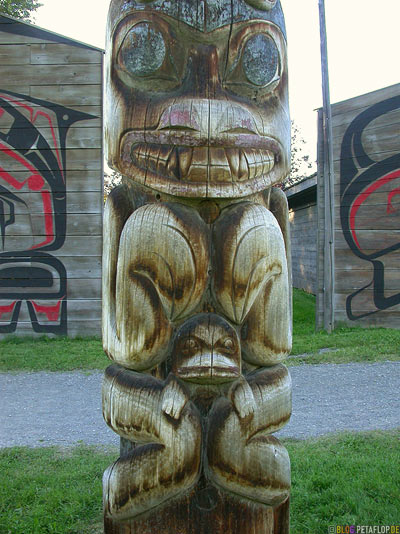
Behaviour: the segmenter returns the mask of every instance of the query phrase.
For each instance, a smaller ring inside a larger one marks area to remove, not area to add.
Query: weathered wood
[[[274,509],[255,503],[249,504],[214,487],[205,484],[186,496],[176,499],[169,508],[162,508],[155,513],[121,524],[106,517],[105,522],[105,533],[110,534],[171,534],[170,525],[172,521],[176,526],[176,532],[184,532],[188,534],[210,534],[209,525],[213,525],[213,534],[224,534],[232,532],[245,532],[249,534],[284,534],[289,531],[289,499]]]
[[[98,337],[98,334],[101,329],[101,319],[91,319],[84,318],[84,319],[74,320],[70,320],[69,319],[65,333],[70,338],[86,336],[84,337]],[[19,337],[38,338],[43,338],[44,332],[36,332],[32,330],[32,322],[29,320],[28,322],[18,321],[16,328],[10,335],[14,335]],[[55,338],[59,337],[59,333],[55,334],[47,330],[45,334],[47,338]],[[82,332],[82,322],[85,326],[85,332]],[[0,321],[0,325],[3,326],[7,324]],[[32,358],[34,358],[34,353],[32,353]]]
[[[334,158],[333,153],[332,112],[330,99],[329,76],[327,46],[327,40],[325,16],[325,0],[319,0],[319,13],[320,25],[322,88],[323,98],[322,126],[323,138],[323,150],[324,154],[323,158],[324,200],[324,237],[323,241],[324,253],[324,329],[331,333],[335,323],[333,302],[335,290],[335,262],[334,251],[335,245],[334,238],[334,202],[333,202],[335,187]]]
[[[400,295],[395,279],[399,272],[400,226],[400,162],[398,136],[400,121],[400,85],[393,86],[334,105],[333,112],[336,184],[335,205],[335,257],[337,264],[335,278],[339,286],[335,299],[335,306],[339,312],[338,324],[344,321],[353,325],[385,325],[398,328],[400,323],[396,314],[391,318],[389,311],[395,312],[400,301]],[[323,283],[319,277],[321,291]],[[376,318],[381,313],[382,319]]]
[[[0,335],[98,335],[100,325],[101,265],[101,217],[103,208],[102,117],[102,51],[27,24],[0,16],[0,147]]]
[[[25,190],[18,193],[19,203],[15,206],[14,213],[16,228],[20,222],[19,217],[24,217],[26,213],[43,216],[54,213],[54,202],[43,202],[43,193],[47,191],[51,191],[51,188],[44,186],[42,191],[27,191],[28,187],[25,186]],[[97,214],[101,213],[103,204],[103,198],[100,191],[84,191],[82,192],[74,191],[69,193],[66,203],[62,205],[58,211],[59,214],[86,214]],[[12,199],[10,192],[4,193],[3,197],[6,201]],[[38,233],[42,232],[44,227],[38,227]],[[32,225],[37,218],[28,224]],[[10,234],[7,228],[6,235]]]
[[[96,116],[101,116],[102,94],[102,86],[98,84],[92,84],[90,85],[79,86],[71,85],[32,85],[30,88],[30,96],[40,99],[44,99],[47,98],[48,94],[52,94],[54,101],[62,103],[66,106],[90,106],[92,110],[81,110],[83,111]],[[97,110],[93,108],[98,106]],[[93,125],[93,121],[89,124]],[[25,93],[25,91],[20,92]]]
[[[74,65],[72,69],[65,69],[65,65],[52,65],[50,70],[47,65],[18,65],[14,66],[10,65],[4,66],[0,66],[0,78],[3,79],[10,76],[14,84],[20,82],[23,84],[28,77],[34,85],[38,85],[39,82],[45,80],[47,85],[52,84],[85,84],[101,83],[101,73],[98,65]]]
[[[103,245],[103,348],[114,364],[107,369],[103,386],[103,414],[108,425],[121,437],[121,457],[106,470],[103,479],[105,533],[135,534],[244,533],[289,534],[290,461],[284,446],[272,434],[286,424],[291,414],[291,380],[282,362],[291,350],[291,276],[288,207],[284,192],[270,186],[283,180],[290,168],[290,127],[287,96],[287,62],[283,18],[280,1],[250,0],[196,3],[187,0],[177,3],[140,4],[111,0],[108,25],[106,134],[109,164],[124,175],[122,183],[109,194],[105,207]]]
[[[62,128],[58,129],[61,135],[66,135],[66,149],[87,149],[102,148],[102,134],[100,129],[92,127],[90,121],[85,121],[85,124],[83,124],[78,127],[72,127],[68,129]],[[31,140],[26,137],[26,131],[28,128],[28,124],[23,128],[15,128],[15,135],[20,136],[22,141],[21,145],[21,149],[30,149],[32,145],[28,143]],[[51,128],[42,128],[41,131],[46,138],[51,135]]]
[[[289,212],[290,226],[290,231],[292,238],[292,258],[293,286],[315,294],[316,293],[317,229],[317,208],[316,203],[294,208]]]
[[[30,45],[26,44],[17,45],[15,44],[8,45],[2,45],[0,48],[0,65],[25,65],[30,64]]]
[[[31,64],[54,65],[60,65],[64,64],[68,65],[79,64],[84,64],[88,65],[93,63],[102,64],[102,54],[88,54],[87,49],[70,46],[63,44],[53,43],[51,44],[33,44],[30,46],[31,54]]]

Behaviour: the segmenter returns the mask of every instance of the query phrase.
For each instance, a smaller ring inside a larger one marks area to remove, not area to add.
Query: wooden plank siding
[[[335,325],[367,326],[400,328],[400,106],[400,83],[396,85],[332,105],[333,138],[335,182],[335,293],[334,300],[335,312]],[[324,207],[323,198],[322,151],[318,152],[319,181],[318,186],[318,224],[319,228],[318,259],[319,266],[316,320],[317,328],[322,328],[324,323],[323,308],[320,304],[324,297],[323,278],[321,274],[324,253],[323,246],[324,233],[323,222]],[[319,127],[319,145],[323,134]]]
[[[316,266],[317,256],[317,216],[316,193],[316,178],[313,176],[286,190],[289,206],[289,214],[291,245],[292,267],[292,279],[293,287],[301,289],[307,292],[315,294],[317,289],[317,270]]]
[[[0,16],[0,309],[0,338],[9,335],[101,335],[101,270],[103,191],[102,81],[103,51],[6,16]]]

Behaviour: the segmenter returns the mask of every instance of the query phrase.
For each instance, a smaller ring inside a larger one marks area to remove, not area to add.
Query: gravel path
[[[33,446],[70,445],[82,442],[88,444],[118,444],[118,437],[104,424],[101,413],[101,387],[102,373],[41,373],[0,374],[0,447],[23,445]],[[320,365],[304,365],[290,368],[293,384],[293,414],[290,422],[278,435],[288,437],[305,438],[345,430],[356,430],[390,429],[400,427],[400,361],[368,364]]]

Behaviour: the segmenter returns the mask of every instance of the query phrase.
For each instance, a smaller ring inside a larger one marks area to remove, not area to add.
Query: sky
[[[328,56],[331,102],[337,102],[400,82],[399,40],[400,0],[325,0],[328,42]],[[289,87],[291,114],[307,143],[307,150],[313,160],[316,156],[316,109],[322,105],[321,71],[318,0],[281,0],[286,17],[289,61]],[[105,29],[109,0],[40,0],[43,5],[35,14],[35,23],[41,27],[104,49]]]

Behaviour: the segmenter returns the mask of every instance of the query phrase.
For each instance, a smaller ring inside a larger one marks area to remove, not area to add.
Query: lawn
[[[293,301],[293,349],[288,364],[293,365],[304,363],[338,363],[400,360],[400,330],[380,328],[342,327],[329,334],[324,331],[315,332],[315,297],[302,291],[295,289]],[[304,357],[292,357],[304,354]],[[328,351],[323,349],[333,349]]]
[[[291,357],[287,361],[288,365],[296,365],[304,363],[337,363],[400,360],[400,330],[386,329],[339,328],[331,334],[324,332],[315,332],[314,322],[315,312],[315,297],[298,290],[294,290],[293,309],[293,348]],[[79,338],[75,339],[61,338],[56,339],[42,338],[37,339],[10,337],[0,342],[0,372],[11,371],[60,371],[104,369],[110,362],[102,351],[100,338]]]
[[[328,527],[334,525],[380,525],[400,523],[400,431],[356,434],[349,433],[305,441],[283,440],[290,453],[292,465],[291,534],[316,534],[328,532]],[[35,449],[22,448],[4,449],[0,451],[0,534],[102,534],[102,511],[101,482],[102,472],[118,455],[117,450],[81,446],[73,449],[43,448]]]

